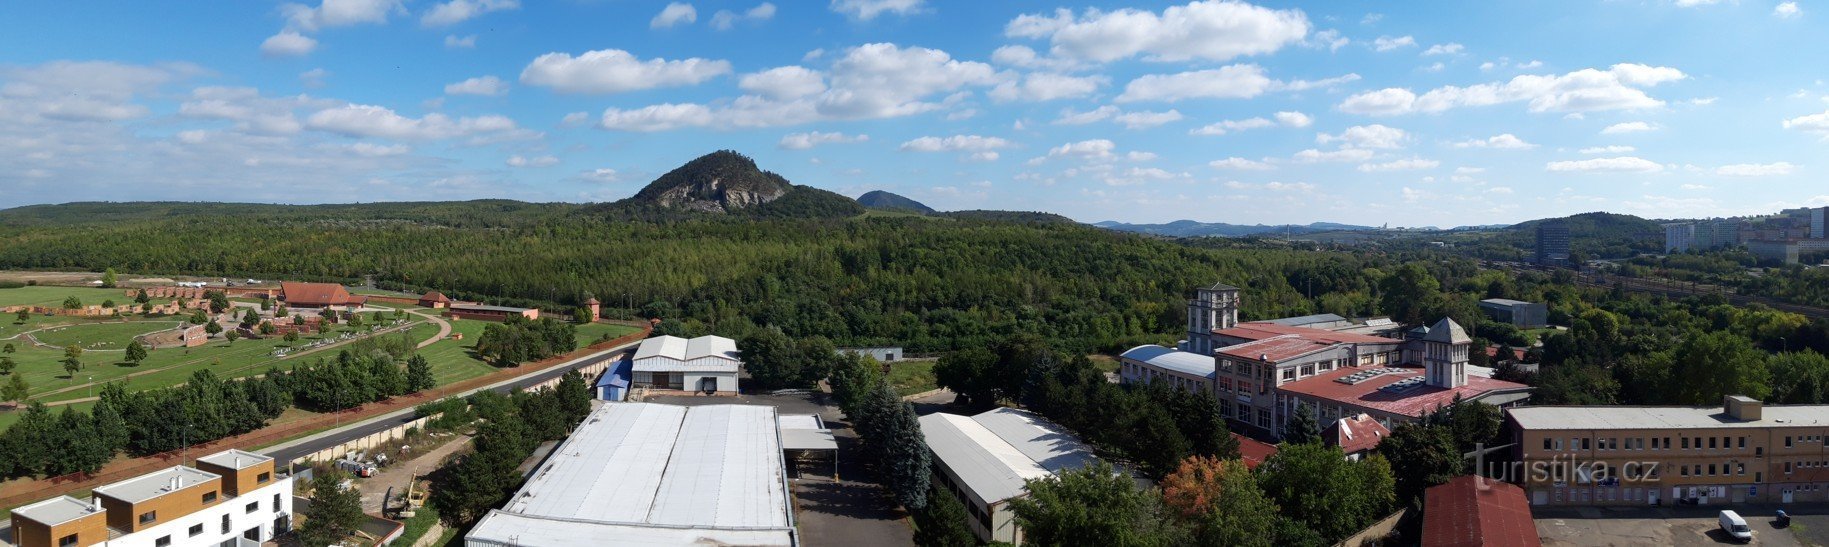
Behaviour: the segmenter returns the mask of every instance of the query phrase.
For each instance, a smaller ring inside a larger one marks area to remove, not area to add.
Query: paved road
[[[280,462],[285,462],[365,436],[383,431],[413,421],[416,417],[413,408],[378,417],[352,427],[347,427],[334,433],[291,442],[263,449],[262,453],[273,457]],[[611,359],[619,359],[631,352],[632,343],[622,347],[614,348],[580,358],[560,366],[483,388],[503,393],[516,390],[558,377],[571,370]],[[467,395],[473,391],[450,395]]]

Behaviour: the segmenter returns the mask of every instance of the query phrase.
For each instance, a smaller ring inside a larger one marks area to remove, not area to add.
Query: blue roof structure
[[[632,362],[628,357],[617,361],[615,366],[606,370],[601,376],[595,387],[599,388],[610,387],[627,388],[630,384]]]
[[[1161,346],[1147,344],[1132,348],[1119,356],[1122,358],[1136,360],[1151,366],[1192,376],[1212,378],[1216,376],[1215,358],[1191,352],[1185,352]]]

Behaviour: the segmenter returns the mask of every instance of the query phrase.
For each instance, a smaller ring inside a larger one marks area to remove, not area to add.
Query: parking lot
[[[797,508],[796,518],[801,543],[810,547],[866,545],[912,545],[913,539],[906,513],[890,499],[862,464],[857,437],[845,422],[839,421],[842,416],[837,407],[825,406],[816,401],[817,393],[786,395],[695,396],[691,395],[649,397],[646,402],[684,405],[727,404],[750,404],[775,406],[781,414],[820,414],[838,442],[838,482],[824,472],[806,472],[790,482]]]
[[[1754,532],[1752,544],[1778,546],[1829,545],[1829,509],[1815,509],[1790,506],[1783,508],[1794,517],[1789,528],[1776,528],[1774,517],[1776,506],[1737,506],[1733,507],[1633,507],[1533,508],[1533,518],[1544,546],[1612,546],[1645,545],[1698,546],[1740,544],[1719,529],[1717,517],[1721,509],[1733,509],[1742,515]]]

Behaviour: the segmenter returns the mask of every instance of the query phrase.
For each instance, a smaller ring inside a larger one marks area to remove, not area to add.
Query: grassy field
[[[1097,369],[1103,372],[1116,373],[1120,368],[1120,362],[1116,357],[1105,355],[1094,354],[1088,356],[1089,359]]]
[[[183,321],[139,320],[121,322],[81,323],[70,326],[35,332],[31,335],[41,343],[59,347],[74,345],[86,350],[123,351],[134,337],[149,333],[173,329],[181,325]]]
[[[937,388],[936,382],[933,372],[934,360],[904,360],[891,363],[888,378],[899,394],[904,396],[932,390]]]
[[[0,289],[0,307],[21,305],[51,307],[61,307],[66,298],[76,296],[85,306],[102,304],[105,300],[113,300],[118,304],[124,304],[132,301],[131,297],[126,296],[125,289],[108,289],[85,287],[42,286],[29,286],[17,288]]]
[[[434,375],[439,385],[444,385],[491,373],[497,369],[475,356],[472,349],[489,322],[469,320],[452,321],[453,337],[435,343],[419,350],[433,366]],[[637,331],[634,327],[600,323],[579,326],[577,335],[580,346],[593,343],[606,334],[613,338]],[[436,325],[415,326],[415,338],[422,340],[436,332]],[[462,334],[463,340],[454,339],[457,334]]]

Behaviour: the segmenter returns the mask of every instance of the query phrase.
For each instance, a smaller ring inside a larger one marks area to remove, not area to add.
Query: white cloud
[[[880,15],[887,13],[904,16],[922,11],[926,0],[832,0],[830,4],[830,10],[864,21],[869,21]]]
[[[713,15],[709,24],[716,30],[728,30],[734,27],[737,23],[745,21],[756,22],[770,20],[776,13],[777,9],[775,5],[768,2],[764,2],[740,14],[727,10],[720,10]]]
[[[189,97],[179,107],[179,115],[188,118],[234,121],[236,130],[244,133],[262,135],[287,135],[297,133],[304,127],[293,113],[296,108],[327,108],[337,106],[338,102],[313,99],[304,96],[275,98],[262,97],[255,88],[206,86],[194,89]]]
[[[1310,23],[1300,10],[1274,10],[1242,2],[1203,0],[1166,8],[1160,13],[1129,8],[1107,11],[1089,9],[1077,16],[1069,9],[1058,9],[1052,14],[1024,14],[1009,22],[1005,29],[1006,36],[1017,38],[1049,39],[1053,55],[1099,62],[1108,62],[1143,54],[1150,61],[1180,61],[1193,60],[1224,61],[1241,56],[1269,54],[1287,45],[1300,43],[1310,30]]]
[[[1792,18],[1801,15],[1801,9],[1795,1],[1788,1],[1778,4],[1773,11],[1773,15],[1782,18]]]
[[[385,23],[390,14],[406,12],[399,0],[323,0],[318,7],[314,8],[300,4],[283,4],[280,9],[292,27],[306,31],[314,31],[320,28],[346,26],[358,24],[370,24]]]
[[[670,28],[682,24],[690,24],[697,21],[697,11],[690,3],[673,2],[668,4],[655,16],[650,21],[650,29]]]
[[[570,127],[577,127],[582,126],[589,122],[591,115],[587,112],[573,112],[564,115],[560,123],[561,126]]]
[[[607,49],[586,52],[576,57],[566,53],[552,52],[537,57],[521,72],[520,81],[526,84],[551,88],[562,93],[589,94],[605,94],[664,87],[694,85],[732,71],[729,61],[692,58],[681,60],[650,59],[644,62],[624,50]]]
[[[647,132],[672,130],[680,128],[709,125],[714,119],[714,115],[710,108],[703,105],[665,103],[629,110],[613,108],[607,109],[600,118],[599,126],[605,129]]]
[[[1189,134],[1212,136],[1223,135],[1233,132],[1261,128],[1274,127],[1276,123],[1261,117],[1255,117],[1242,120],[1225,120],[1189,131]]]
[[[1004,102],[1013,101],[1046,101],[1067,98],[1076,98],[1090,95],[1109,82],[1107,77],[1100,75],[1080,77],[1049,73],[1030,73],[1019,79],[1013,79],[1000,84],[989,92],[989,96],[995,100]]]
[[[1314,149],[1301,150],[1292,156],[1295,160],[1305,163],[1336,162],[1356,162],[1370,160],[1374,154],[1371,150],[1358,148],[1350,148],[1332,151],[1322,151]]]
[[[1585,69],[1562,75],[1519,75],[1506,82],[1481,84],[1467,87],[1447,86],[1434,89],[1420,95],[1404,88],[1389,88],[1357,94],[1347,98],[1337,107],[1344,112],[1369,115],[1389,115],[1413,113],[1436,113],[1459,107],[1483,106],[1525,101],[1530,112],[1574,112],[1647,109],[1665,105],[1663,101],[1650,97],[1642,88],[1687,78],[1680,70],[1667,67],[1654,67],[1637,64],[1615,64],[1607,70]]]
[[[426,26],[441,26],[455,24],[489,12],[520,9],[519,0],[452,0],[435,5],[422,16],[421,23]]]
[[[1410,136],[1403,130],[1378,124],[1351,127],[1336,136],[1325,133],[1318,133],[1315,141],[1319,144],[1328,144],[1332,142],[1339,142],[1342,148],[1362,148],[1391,149],[1402,148]]]
[[[788,100],[817,95],[827,90],[823,75],[817,71],[798,66],[783,66],[756,73],[744,75],[739,80],[739,88],[747,92],[776,100]]]
[[[1679,187],[1684,190],[1696,191],[1712,189],[1712,187],[1706,185],[1696,184],[1684,184]]]
[[[549,155],[532,157],[524,157],[520,155],[513,155],[506,160],[506,165],[513,167],[548,167],[558,163],[559,159],[554,156]]]
[[[1133,167],[1119,173],[1108,173],[1100,178],[1106,185],[1121,186],[1141,184],[1152,181],[1159,181],[1189,178],[1187,173],[1174,173],[1160,168],[1150,167],[1145,168]]]
[[[1060,145],[1051,149],[1046,157],[1073,157],[1091,159],[1105,159],[1114,157],[1115,143],[1106,139],[1094,139]]]
[[[796,133],[785,135],[778,143],[778,148],[792,150],[803,150],[810,149],[823,144],[834,144],[864,142],[869,140],[868,135],[848,135],[838,132],[816,132]]]
[[[320,67],[305,71],[299,74],[299,79],[302,86],[313,88],[324,87],[326,78],[332,74],[328,71]]]
[[[1475,175],[1484,173],[1487,169],[1480,167],[1457,167],[1454,172],[1457,175]]]
[[[1660,128],[1656,124],[1652,124],[1645,122],[1634,121],[1636,122],[1623,122],[1610,125],[1600,131],[1601,134],[1610,135],[1652,131]]]
[[[263,41],[260,47],[262,54],[271,57],[293,57],[306,55],[314,51],[318,43],[315,39],[292,30],[284,30]]]
[[[1120,111],[1117,106],[1105,105],[1087,112],[1077,112],[1071,109],[1063,109],[1059,118],[1052,122],[1057,125],[1083,125],[1105,120],[1117,115]]]
[[[1278,111],[1274,116],[1278,123],[1286,127],[1301,128],[1310,126],[1314,119],[1308,115],[1301,112],[1293,111]]]
[[[508,92],[509,85],[501,79],[494,76],[484,76],[467,79],[463,81],[446,85],[443,91],[448,95],[463,95],[502,96]]]
[[[1636,148],[1632,146],[1622,145],[1606,145],[1608,146],[1589,147],[1580,149],[1579,152],[1583,154],[1622,154],[1634,152]]]
[[[1121,102],[1154,100],[1171,102],[1191,98],[1251,98],[1270,90],[1275,82],[1267,77],[1261,67],[1247,64],[1226,66],[1221,68],[1170,74],[1156,74],[1143,76],[1131,81],[1117,100]]]
[[[1215,160],[1208,163],[1209,166],[1218,169],[1247,170],[1269,170],[1274,169],[1274,165],[1264,162],[1250,160],[1238,157],[1230,157],[1222,160]]]
[[[1514,192],[1513,188],[1501,186],[1496,186],[1488,189],[1487,192],[1495,194],[1506,195],[1512,195]]]
[[[1464,49],[1464,45],[1457,43],[1446,43],[1433,45],[1421,54],[1425,56],[1444,55],[1455,55],[1461,53]]]
[[[1481,148],[1504,149],[1534,149],[1537,145],[1524,141],[1512,134],[1506,133],[1483,139],[1475,139],[1453,143],[1455,148]]]
[[[1181,120],[1185,117],[1177,111],[1172,109],[1164,112],[1157,112],[1143,111],[1126,113],[1115,116],[1113,120],[1129,129],[1141,129],[1159,126]]]
[[[1003,138],[972,135],[955,135],[947,137],[926,136],[904,142],[900,145],[899,150],[917,152],[987,151],[1011,147],[1013,143]]]
[[[597,168],[597,169],[586,171],[579,174],[579,178],[590,182],[601,183],[615,183],[621,181],[621,174],[615,170],[610,168]]]
[[[351,152],[361,156],[370,157],[383,157],[404,155],[412,151],[412,147],[403,144],[389,145],[382,145],[365,142],[359,142],[348,145],[347,149]]]
[[[1788,175],[1794,172],[1796,166],[1787,162],[1777,162],[1768,164],[1737,164],[1720,166],[1715,170],[1715,174],[1726,176],[1757,177],[1764,176],[1779,176]]]
[[[1821,134],[1829,136],[1829,110],[1821,113],[1806,115],[1782,121],[1782,128],[1791,129]]]
[[[472,49],[476,46],[477,36],[473,34],[460,37],[456,35],[447,35],[444,39],[444,44],[446,48],[453,49]]]
[[[1325,48],[1330,51],[1336,51],[1342,47],[1349,44],[1350,40],[1342,36],[1338,30],[1329,29],[1317,32],[1313,34],[1309,43],[1312,47]]]
[[[402,116],[387,108],[370,105],[350,104],[318,111],[307,118],[305,124],[308,128],[357,137],[376,137],[406,140],[421,140],[442,139],[491,133],[501,133],[518,129],[517,124],[507,117],[492,115],[454,119],[438,113],[429,114],[419,119]]]
[[[1407,159],[1400,159],[1388,162],[1372,164],[1361,164],[1356,168],[1362,172],[1382,172],[1406,170],[1415,170],[1432,169],[1439,166],[1439,161],[1419,158],[1411,158]]]
[[[1655,173],[1663,171],[1663,166],[1655,162],[1632,156],[1620,156],[1622,157],[1599,158],[1584,160],[1556,161],[1546,164],[1546,170],[1553,172],[1621,173]]]
[[[1381,36],[1375,39],[1373,43],[1373,48],[1379,52],[1386,52],[1401,48],[1417,46],[1413,36],[1407,36],[1395,37]]]
[[[1031,48],[1021,45],[1005,45],[994,50],[991,56],[992,62],[1002,65],[1023,68],[1062,71],[1078,68],[1083,64],[1075,60],[1056,57],[1041,57]]]

